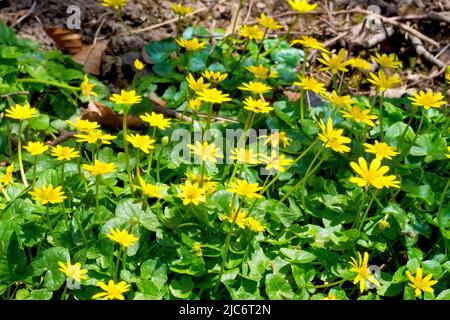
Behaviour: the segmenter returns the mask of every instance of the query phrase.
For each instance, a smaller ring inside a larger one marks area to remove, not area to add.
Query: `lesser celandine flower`
[[[447,158],[450,158],[450,146],[448,147],[447,148],[447,153],[448,151]]]
[[[263,198],[263,196],[257,193],[263,188],[261,187],[260,187],[258,183],[249,183],[248,181],[241,179],[236,179],[235,181],[231,182],[229,188],[227,188],[227,191],[237,194],[237,195],[246,197],[250,199],[257,198]]]
[[[49,147],[41,142],[29,142],[27,146],[24,146],[24,148],[31,156],[35,156],[43,154],[46,150],[47,151]]]
[[[5,174],[1,175],[0,178],[0,189],[2,189],[13,181],[13,176],[14,164],[10,164],[6,169],[6,170]]]
[[[380,55],[379,53],[375,53],[375,56],[371,56],[372,59],[379,64],[379,66],[383,69],[397,69],[401,68],[401,62],[397,60],[397,59],[396,55],[392,53],[393,54],[388,55],[384,54]]]
[[[206,141],[203,142],[203,144],[196,140],[195,145],[189,144],[188,147],[192,150],[193,154],[199,157],[201,162],[209,161],[213,163],[217,163],[217,158],[222,158],[221,152],[219,148],[216,148],[215,144],[213,143],[210,144]]]
[[[88,120],[85,120],[78,118],[74,122],[67,120],[66,119],[66,123],[67,123],[75,128],[78,132],[82,133],[86,133],[96,129],[100,128],[100,125],[96,122],[92,122]]]
[[[190,89],[191,89],[195,92],[199,92],[210,87],[210,84],[208,83],[204,83],[204,81],[203,77],[199,77],[198,80],[195,80],[195,79],[191,73],[189,73],[189,74],[186,78],[186,80]]]
[[[325,99],[329,101],[331,105],[337,108],[347,108],[351,106],[356,103],[356,100],[354,99],[349,95],[342,96],[338,95],[336,91],[334,89],[330,96],[329,92],[323,95],[322,95]]]
[[[251,81],[247,83],[243,83],[242,86],[241,86],[237,88],[244,91],[248,91],[255,95],[264,94],[271,91],[272,89],[272,87],[265,84],[261,82],[256,81],[256,82]]]
[[[16,119],[21,121],[32,118],[36,117],[37,113],[37,109],[33,108],[31,108],[29,104],[22,105],[16,104],[16,105],[8,109],[6,109],[5,115],[10,118]]]
[[[226,73],[216,72],[208,70],[205,70],[202,74],[206,79],[214,83],[219,83],[223,81],[227,78],[228,74]]]
[[[254,99],[251,97],[247,97],[244,101],[244,109],[257,113],[268,113],[272,111],[273,109],[270,105],[270,103],[266,102],[261,99]]]
[[[378,226],[381,231],[383,231],[391,227],[390,226],[390,225],[388,221],[385,218],[383,219],[378,222]]]
[[[96,96],[98,95],[94,92],[92,92],[93,88],[97,85],[94,83],[89,83],[88,75],[86,74],[85,74],[82,82],[80,85],[80,87],[82,94],[85,97]]]
[[[196,173],[192,171],[188,171],[186,174],[187,179],[192,182],[195,182],[199,184],[202,183],[202,188],[203,188],[206,195],[213,193],[216,189],[218,184],[217,182],[213,181],[211,176],[205,175],[197,174]]]
[[[249,66],[245,68],[250,71],[256,78],[266,80],[264,79],[270,78],[274,78],[278,77],[278,72],[276,71],[272,71],[268,68],[262,65],[258,65],[260,66]]]
[[[264,37],[264,31],[260,29],[259,28],[257,25],[250,26],[248,25],[244,25],[239,28],[239,35],[250,40],[254,40],[259,41]]]
[[[329,294],[320,300],[337,300],[337,299],[336,295],[332,293],[327,293]]]
[[[366,187],[373,186],[378,189],[393,187],[398,189],[400,182],[396,180],[396,176],[394,175],[384,176],[389,170],[389,166],[381,166],[381,163],[379,159],[373,159],[369,166],[364,158],[360,157],[358,160],[358,163],[354,162],[350,162],[350,165],[355,172],[360,176],[350,178],[350,182],[354,183],[361,187]]]
[[[74,135],[74,136],[79,139],[75,140],[78,142],[86,142],[92,144],[111,144],[111,140],[113,140],[117,138],[117,137],[112,135],[103,133],[101,130],[91,130],[91,131]]]
[[[433,280],[432,279],[432,275],[431,273],[426,276],[423,279],[423,272],[422,268],[417,268],[415,277],[413,277],[411,273],[408,271],[406,271],[406,275],[410,281],[409,286],[410,286],[415,289],[415,293],[417,297],[422,295],[422,291],[425,292],[432,293],[435,291],[431,287],[437,283],[439,281]]]
[[[97,282],[98,286],[105,291],[94,295],[91,299],[98,299],[103,298],[107,300],[112,300],[116,299],[120,300],[124,300],[125,298],[123,294],[129,291],[130,285],[128,284],[124,281],[120,281],[120,282],[116,284],[113,280],[109,280],[108,284],[106,286],[106,284],[102,282]]]
[[[278,153],[274,150],[272,150],[270,156],[263,156],[263,163],[266,164],[265,170],[271,170],[273,169],[279,172],[284,172],[288,166],[289,167],[293,162],[294,161],[292,159],[286,158],[284,154],[280,154]]]
[[[148,135],[132,134],[131,134],[127,136],[127,141],[131,143],[134,147],[142,151],[147,154],[154,148],[153,143],[154,145],[155,140],[150,138]]]
[[[246,164],[255,165],[261,163],[258,159],[258,154],[253,151],[255,150],[243,148],[234,148],[230,157],[231,160],[235,160],[240,164]]]
[[[139,71],[143,70],[145,66],[144,65],[139,59],[135,59],[134,64],[135,69]]]
[[[130,105],[136,104],[141,102],[142,98],[140,95],[137,95],[135,90],[125,91],[127,90],[121,90],[121,94],[114,94],[110,97],[110,101],[114,102],[116,104],[129,106]]]
[[[197,112],[198,112],[202,104],[202,101],[197,98],[193,99],[189,99],[188,104],[188,106],[192,111]]]
[[[330,71],[332,74],[336,74],[340,71],[342,72],[346,72],[349,70],[345,67],[351,63],[347,60],[345,60],[347,54],[345,49],[340,49],[340,50],[336,56],[336,54],[332,54],[331,56],[325,52],[322,52],[322,58],[318,58],[317,60],[322,63],[326,67],[322,67],[320,70]]]
[[[60,267],[58,270],[65,274],[67,277],[71,278],[80,283],[82,279],[87,279],[87,270],[83,269],[81,269],[81,263],[78,262],[72,265],[70,261],[67,261],[66,263],[59,261],[58,264]]]
[[[194,243],[191,247],[194,252],[197,256],[202,256],[202,245],[199,243]]]
[[[445,98],[440,91],[434,94],[431,90],[429,90],[425,93],[422,89],[419,93],[415,92],[411,95],[413,96],[408,99],[412,101],[412,105],[423,107],[427,110],[431,108],[439,108],[444,105],[446,104]]]
[[[112,7],[116,10],[118,10],[122,7],[127,5],[128,0],[102,0],[102,4],[101,5],[105,7]]]
[[[361,123],[361,122],[366,124],[369,126],[375,126],[375,124],[373,120],[377,119],[377,116],[373,115],[370,114],[370,110],[362,110],[360,107],[356,106],[350,106],[345,109],[341,110],[341,112],[345,118],[350,118],[354,120],[356,122]]]
[[[299,13],[307,13],[313,11],[317,6],[317,4],[313,3],[314,4],[309,4],[307,0],[288,0],[288,2],[291,6],[293,10],[297,11]]]
[[[262,232],[264,232],[266,229],[260,222],[252,217],[249,217],[245,219],[245,226],[250,230],[257,233]]]
[[[221,91],[214,88],[212,89],[205,89],[202,91],[197,93],[199,97],[198,98],[199,100],[211,103],[216,103],[220,104],[224,102],[231,101],[231,99],[228,94],[223,94],[222,91]]]
[[[108,238],[118,243],[122,246],[126,248],[133,245],[138,239],[137,237],[132,234],[128,233],[128,231],[124,229],[120,230],[119,228],[112,228],[107,235]]]
[[[383,142],[374,141],[376,142],[372,145],[367,143],[362,144],[366,147],[365,151],[369,153],[375,154],[376,158],[380,160],[384,159],[385,158],[391,160],[393,156],[394,157],[399,154],[399,153],[395,151],[397,147],[391,146]]]
[[[187,206],[190,202],[191,203],[195,205],[199,205],[199,202],[204,202],[206,201],[205,196],[205,189],[201,187],[200,187],[198,183],[194,183],[190,182],[192,181],[186,180],[184,185],[180,185],[180,187],[181,193],[177,196],[179,197],[183,200],[183,204]]]
[[[198,38],[194,38],[191,40],[181,39],[177,39],[175,40],[179,46],[180,46],[186,49],[186,51],[197,51],[202,49],[205,48],[205,47],[207,43],[205,42],[199,41]]]
[[[294,85],[298,86],[305,90],[311,91],[317,94],[324,94],[325,92],[325,84],[321,82],[320,82],[312,76],[304,76],[299,78],[301,80],[298,82],[294,82]]]
[[[156,127],[160,129],[160,130],[164,130],[170,127],[171,123],[171,119],[167,118],[164,118],[163,114],[158,114],[154,112],[150,113],[152,114],[146,113],[145,114],[140,116],[141,119],[152,127]]]
[[[326,147],[330,148],[336,152],[341,153],[345,153],[350,151],[349,147],[345,145],[351,142],[351,139],[342,135],[344,129],[334,129],[333,126],[332,119],[329,117],[326,127],[321,118],[319,125],[322,131],[323,132],[318,134],[320,140],[324,142]]]
[[[379,90],[383,92],[394,87],[401,82],[400,77],[396,74],[395,74],[391,76],[386,75],[386,74],[383,70],[379,70],[378,72],[378,76],[375,74],[371,72],[369,74],[371,78],[368,78],[368,81],[378,87],[379,87]]]
[[[282,145],[284,148],[288,146],[292,140],[291,138],[288,138],[286,133],[281,131],[277,131],[268,135],[262,135],[259,137],[265,139],[264,144],[265,145],[269,144],[273,147],[271,148],[275,148],[279,145]]]
[[[282,27],[275,19],[271,17],[267,17],[264,13],[261,13],[261,16],[258,18],[256,18],[258,22],[259,25],[269,30],[274,30],[281,29]]]
[[[232,223],[234,221],[235,224],[241,229],[245,229],[245,219],[247,218],[248,214],[249,213],[245,210],[235,211],[236,210],[231,210],[230,215],[223,215],[220,217],[222,221],[228,221]]]
[[[83,168],[89,172],[90,174],[95,176],[107,174],[114,172],[116,169],[116,165],[113,163],[108,163],[102,162],[98,160],[95,160],[93,165],[83,164]]]
[[[183,5],[179,3],[177,4],[171,3],[170,5],[173,12],[177,15],[181,16],[185,16],[190,13],[192,12],[192,10],[191,8],[187,6],[183,6]]]
[[[70,160],[74,158],[80,157],[80,153],[73,148],[65,146],[58,145],[58,146],[52,148],[51,153],[51,155],[57,158],[57,160]]]
[[[377,286],[380,284],[374,277],[371,273],[368,268],[368,264],[369,256],[367,252],[364,252],[363,257],[358,251],[358,261],[353,257],[351,257],[350,265],[353,267],[349,270],[358,273],[354,279],[354,284],[360,283],[360,292],[363,292],[366,288],[366,282],[369,282]]]
[[[357,57],[358,58],[352,58],[348,60],[349,64],[354,68],[356,68],[362,70],[366,70],[366,71],[371,69],[371,64],[367,61],[361,58]]]
[[[147,183],[144,180],[140,175],[139,178],[139,187],[137,188],[141,189],[143,194],[150,198],[161,198],[163,197],[163,193],[164,187]]]
[[[63,191],[61,191],[62,187],[60,186],[54,188],[51,184],[47,186],[44,184],[41,188],[37,187],[34,188],[34,191],[29,192],[31,196],[32,194],[33,199],[39,202],[44,205],[49,204],[47,203],[53,204],[60,203],[64,201],[67,197],[65,196]]]
[[[292,40],[291,45],[299,44],[303,46],[304,47],[309,48],[315,50],[317,50],[328,53],[329,52],[321,42],[320,42],[316,39],[315,38],[303,35],[300,39]]]

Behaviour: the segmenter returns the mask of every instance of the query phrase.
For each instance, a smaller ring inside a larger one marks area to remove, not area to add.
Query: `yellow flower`
[[[91,299],[96,299],[103,298],[109,300],[117,299],[120,300],[124,300],[125,298],[123,294],[129,291],[130,285],[128,284],[124,281],[118,282],[120,283],[115,284],[113,280],[109,280],[108,285],[102,282],[98,282],[98,286],[105,291],[94,295]]]
[[[352,58],[348,60],[349,63],[352,67],[363,70],[370,70],[371,68],[371,64],[367,61],[361,58],[357,57],[358,58]]]
[[[171,123],[171,119],[165,118],[164,118],[163,114],[158,114],[154,112],[150,113],[152,114],[146,113],[142,116],[141,114],[140,118],[144,121],[146,122],[152,127],[156,127],[160,129],[160,130],[164,130],[170,127]]]
[[[333,293],[327,293],[329,294],[325,297],[320,300],[337,300],[336,294],[335,296]]]
[[[191,40],[181,39],[177,39],[175,40],[179,46],[183,47],[184,48],[188,51],[197,51],[203,49],[206,45],[208,43],[200,41],[199,42],[198,38],[194,38]]]
[[[372,120],[378,119],[377,118],[377,116],[369,114],[371,110],[362,110],[360,107],[356,106],[350,106],[343,110],[341,111],[344,117],[346,118],[350,118],[357,122],[362,122],[370,126],[374,126],[375,124]]]
[[[323,43],[320,42],[316,39],[315,38],[303,35],[300,39],[293,40],[291,43],[291,45],[299,44],[303,46],[303,47],[310,48],[314,50],[317,50],[328,53],[330,52],[324,47]]]
[[[138,176],[139,180],[139,185],[140,185],[139,189],[141,189],[144,194],[150,198],[158,198],[158,199],[163,197],[163,193],[164,187],[146,183],[141,176]]]
[[[291,5],[292,9],[298,12],[299,13],[307,13],[313,11],[317,6],[317,4],[309,4],[307,0],[288,0],[289,4]]]
[[[189,88],[190,88],[195,92],[204,91],[202,90],[206,89],[210,87],[210,84],[204,83],[204,81],[203,77],[201,77],[197,80],[195,80],[195,79],[191,73],[189,73],[189,74],[186,78]]]
[[[210,180],[213,179],[209,176],[205,175],[203,177],[203,188],[205,192],[205,194],[209,194],[213,193],[216,189],[218,183]],[[191,182],[195,182],[199,184],[202,181],[201,174],[196,174],[192,171],[187,173],[186,172],[187,179],[191,181]]]
[[[24,148],[30,155],[35,156],[42,154],[46,151],[47,151],[49,147],[41,142],[29,142],[27,146],[24,146]]]
[[[350,263],[352,268],[349,270],[358,273],[354,279],[354,284],[360,283],[360,292],[364,291],[366,287],[366,282],[369,282],[379,287],[379,283],[370,272],[368,269],[368,262],[369,256],[367,252],[364,252],[364,259],[361,255],[358,251],[358,262],[354,257],[350,257],[352,261]]]
[[[19,120],[25,120],[27,119],[36,117],[37,111],[37,109],[33,108],[31,108],[29,104],[25,104],[24,106],[17,104],[16,105],[6,110],[6,115],[7,117]]]
[[[270,69],[262,65],[258,65],[260,66],[249,66],[245,68],[250,71],[256,78],[266,80],[264,79],[270,78],[274,78],[278,77],[278,72],[276,71],[270,71]]]
[[[223,94],[222,91],[221,91],[214,88],[212,89],[204,89],[203,91],[199,92],[198,91],[199,100],[211,103],[218,103],[220,104],[224,102],[231,101],[231,98],[229,98],[229,94]]]
[[[2,187],[6,186],[12,182],[13,180],[13,175],[14,164],[12,164],[8,166],[6,170],[6,173],[1,176],[0,179],[0,191]]]
[[[287,137],[286,133],[281,131],[277,131],[273,133],[268,135],[261,135],[260,138],[265,138],[264,145],[271,144],[272,148],[276,148],[280,143],[280,140],[284,148],[288,146],[292,140],[292,139]]]
[[[51,155],[57,158],[57,160],[70,160],[74,158],[76,158],[80,156],[79,151],[75,151],[75,149],[70,147],[64,147],[60,145],[57,146],[52,148],[52,150]]]
[[[384,176],[389,170],[389,166],[384,166],[380,167],[381,163],[379,159],[374,159],[368,168],[367,161],[363,158],[361,156],[358,160],[359,165],[355,162],[351,162],[350,165],[352,168],[360,177],[354,177],[350,178],[350,182],[354,183],[361,187],[367,187],[371,185],[378,189],[381,189],[385,187],[389,188],[390,187],[399,188],[400,181],[395,180],[396,176],[392,175]]]
[[[181,192],[178,197],[182,198],[183,200],[183,204],[187,206],[190,202],[191,203],[195,205],[199,205],[199,202],[204,202],[206,201],[205,196],[205,189],[201,188],[200,188],[198,183],[193,183],[192,185],[191,181],[187,180],[186,180],[184,185],[180,185]]]
[[[356,103],[356,100],[350,97],[352,96],[348,95],[344,96],[340,96],[335,92],[337,91],[333,90],[332,94],[327,93],[323,95],[322,95],[325,99],[329,101],[331,105],[337,108],[347,108],[351,106]]]
[[[191,248],[192,248],[192,249],[197,256],[202,256],[202,245],[199,243],[194,243]]]
[[[411,95],[414,96],[408,99],[412,101],[412,105],[425,107],[424,108],[427,110],[431,108],[439,108],[444,105],[446,104],[445,98],[440,91],[435,94],[430,90],[429,90],[425,93],[424,91],[420,91],[419,93],[416,92]]]
[[[312,76],[306,76],[299,78],[301,82],[294,82],[294,85],[301,87],[304,90],[308,90],[313,92],[317,94],[324,94],[325,92],[325,84],[320,82]]]
[[[86,276],[87,270],[83,269],[81,269],[81,265],[79,262],[72,265],[70,261],[67,261],[67,265],[63,262],[59,261],[58,264],[60,267],[58,270],[65,274],[66,276],[75,280],[80,283],[82,279],[87,279],[88,277]]]
[[[116,167],[114,163],[105,163],[98,160],[94,160],[94,165],[83,164],[82,167],[86,170],[90,172],[90,174],[95,176],[100,175],[111,173],[115,171]]]
[[[271,91],[272,89],[272,87],[260,82],[256,81],[256,82],[251,81],[247,83],[243,83],[241,87],[238,87],[238,89],[245,91],[249,91],[257,95],[266,93]]]
[[[394,87],[399,83],[401,82],[401,81],[398,75],[396,74],[392,76],[387,76],[383,70],[379,70],[378,72],[378,76],[372,72],[368,74],[372,77],[368,79],[369,82],[377,86],[378,86],[380,91],[385,91]]]
[[[247,97],[244,101],[244,109],[257,113],[268,113],[273,110],[273,109],[268,102],[264,102],[261,98],[256,100],[251,97]]]
[[[246,197],[250,199],[257,198],[263,198],[263,196],[257,193],[259,191],[263,189],[257,184],[259,183],[249,183],[248,181],[241,179],[236,179],[236,181],[230,183],[230,187],[226,190],[235,194]]]
[[[90,84],[89,81],[88,76],[89,75],[85,74],[82,83],[80,84],[80,88],[84,97],[88,97],[92,95],[92,96],[96,96],[98,95],[94,92],[92,92],[92,89],[97,85],[95,84]]]
[[[342,135],[344,129],[337,129],[337,130],[333,128],[332,120],[330,117],[327,122],[326,128],[321,118],[319,126],[323,132],[318,134],[320,140],[324,142],[326,147],[330,148],[336,152],[341,153],[345,153],[350,151],[349,147],[344,145],[351,142],[351,139]]]
[[[151,151],[150,150],[154,149],[153,142],[154,144],[155,140],[150,138],[148,135],[132,134],[128,134],[126,138],[127,141],[131,143],[133,147],[137,148],[141,150],[145,153],[147,154]]]
[[[423,290],[424,293],[425,292],[432,293],[435,291],[431,287],[437,283],[439,281],[433,280],[432,279],[432,274],[429,274],[423,278],[423,272],[422,268],[417,268],[415,277],[413,277],[411,273],[408,271],[406,271],[406,275],[410,281],[409,286],[410,286],[415,289],[415,292],[416,296],[421,296]]]
[[[395,151],[397,147],[390,146],[383,142],[374,141],[376,142],[372,145],[367,143],[364,143],[365,148],[366,147],[365,151],[369,153],[375,154],[377,159],[381,160],[380,161],[384,158],[391,160],[393,156],[394,157],[399,154],[399,153]]]
[[[128,1],[129,0],[103,0],[101,5],[105,7],[112,7],[116,10],[118,10],[121,8],[119,7],[126,6]]]
[[[228,75],[227,73],[216,72],[208,70],[205,70],[202,74],[206,79],[210,81],[215,83],[219,83],[226,79]]]
[[[333,74],[337,74],[340,70],[342,72],[346,72],[349,70],[345,67],[350,64],[349,60],[345,61],[346,57],[347,54],[345,49],[341,49],[338,53],[337,55],[333,54],[331,56],[324,52],[322,52],[322,58],[318,58],[317,60],[326,66],[320,69],[321,70],[325,70],[329,71]]]
[[[183,6],[182,4],[176,4],[172,3],[170,4],[171,8],[175,14],[181,16],[185,16],[190,13],[192,12],[192,10],[191,8],[187,6]]]
[[[263,12],[261,15],[257,20],[259,24],[260,25],[265,28],[269,30],[274,30],[281,29],[282,27],[274,18],[270,17],[266,17],[266,16]]]
[[[188,102],[188,104],[189,108],[195,112],[198,112],[201,106],[202,102],[202,101],[197,98],[193,99],[190,99]]]
[[[230,215],[226,216],[222,216],[221,220],[222,219],[224,221],[228,221],[231,223],[232,223],[234,219],[234,222],[240,229],[245,229],[246,225],[245,224],[245,219],[247,218],[248,212],[244,210],[241,210],[238,212],[232,209]],[[236,215],[237,213],[237,217]]]
[[[137,237],[132,234],[128,233],[128,231],[124,229],[120,230],[119,228],[112,228],[107,235],[108,238],[118,243],[124,247],[128,247],[133,245],[138,239]]]
[[[63,191],[61,191],[62,187],[60,186],[54,188],[51,184],[47,186],[44,184],[41,189],[37,187],[34,188],[34,191],[29,192],[31,196],[32,194],[33,199],[39,202],[44,205],[48,203],[54,204],[63,202],[67,197],[65,196]]]
[[[139,71],[143,70],[145,67],[143,63],[138,59],[135,59],[134,64],[135,69]]]
[[[447,154],[447,158],[450,158],[450,150],[450,146],[448,147],[447,148],[447,152],[448,150],[449,154]]]
[[[447,82],[447,84],[450,84],[450,66],[447,66],[446,68],[445,75],[445,79]]]
[[[220,149],[216,147],[214,143],[208,144],[208,142],[204,141],[202,145],[199,141],[195,141],[195,145],[189,144],[188,147],[192,150],[194,155],[196,155],[200,158],[200,162],[209,161],[213,163],[217,163],[217,158],[222,158],[223,156],[219,153],[221,153]]]
[[[383,219],[379,221],[378,226],[381,231],[383,231],[388,228],[390,228],[390,226],[389,222],[384,219]]]
[[[261,163],[258,159],[258,154],[254,153],[252,149],[238,148],[234,148],[230,157],[231,160],[236,160],[238,164],[246,164],[255,165]]]
[[[249,229],[254,232],[264,232],[266,229],[259,221],[251,217],[249,217],[245,219],[245,226]]]
[[[79,132],[83,133],[84,132],[89,132],[96,129],[100,128],[100,125],[96,122],[92,122],[87,120],[83,120],[79,118],[77,118],[75,123],[68,120],[66,120],[67,123],[72,126]]]
[[[109,134],[105,134],[100,130],[91,130],[90,132],[73,135],[78,139],[75,141],[80,142],[86,142],[92,144],[99,144],[97,143],[104,144],[111,144],[110,140],[114,140],[117,137]]]
[[[137,95],[135,90],[127,91],[123,90],[122,89],[120,94],[113,94],[111,98],[110,96],[110,101],[114,102],[115,104],[124,105],[132,105],[141,102],[142,98],[141,96]]]
[[[255,40],[259,41],[263,39],[264,35],[264,31],[263,31],[256,25],[251,26],[245,25],[244,25],[239,28],[239,32],[240,36],[247,38],[250,40]]]
[[[396,55],[392,53],[389,56],[385,54],[380,55],[379,53],[375,53],[375,56],[371,56],[372,59],[379,64],[382,69],[397,69],[401,68],[401,62],[397,60],[397,59]]]
[[[284,172],[288,166],[289,166],[293,163],[292,159],[287,158],[286,159],[284,154],[279,154],[274,150],[272,150],[270,156],[263,156],[263,163],[266,164],[265,170],[269,170],[273,169],[279,172]]]

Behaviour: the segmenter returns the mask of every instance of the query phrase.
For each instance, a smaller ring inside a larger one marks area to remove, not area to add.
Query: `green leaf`
[[[446,159],[446,153],[447,145],[445,140],[439,135],[432,133],[427,134],[421,135],[417,138],[416,143],[417,146],[413,146],[410,151],[410,154],[414,156],[425,156],[425,162],[427,163],[431,162],[435,160]]]
[[[167,274],[167,265],[162,263],[158,257],[154,259],[150,259],[144,262],[141,267],[140,272],[140,277],[143,279],[148,279],[152,280],[155,285],[160,289],[162,289],[166,283],[168,279]]]
[[[277,116],[288,125],[291,127],[295,127],[295,123],[296,123],[295,119],[298,118],[298,113],[293,104],[286,101],[278,101],[273,104],[273,106],[274,110]]]
[[[270,300],[288,300],[294,298],[294,293],[289,283],[282,274],[267,274],[265,281],[265,290]]]
[[[55,291],[59,289],[64,282],[66,278],[65,274],[58,270],[59,268],[58,262],[64,262],[70,261],[70,257],[69,253],[67,249],[62,247],[52,247],[41,252],[36,259],[32,262],[33,276],[40,276],[45,273],[44,279],[44,283],[45,287],[51,291]]]
[[[145,211],[142,208],[142,202],[136,202],[132,199],[122,199],[117,205],[115,213],[116,216],[125,220],[137,219],[137,220],[142,226],[148,230],[155,232],[160,224],[156,215],[152,211],[148,206]]]
[[[290,227],[295,220],[300,216],[296,213],[283,204],[276,200],[271,199],[269,200],[265,200],[259,203],[259,204],[255,209],[260,210],[269,214],[272,220],[276,222],[280,223],[285,227]]]
[[[144,49],[145,49],[153,64],[158,64],[163,62],[168,59],[171,53],[176,51],[177,50],[177,46],[173,39],[166,39],[165,40],[157,41],[152,42],[146,45]]]
[[[50,119],[48,115],[44,114],[39,114],[38,116],[29,120],[30,127],[36,130],[45,130],[49,128]]]
[[[180,280],[176,279],[172,279],[171,283],[170,284],[169,289],[173,296],[180,299],[187,299],[191,296],[194,286],[193,282],[191,278],[186,276],[182,276]]]
[[[52,298],[53,294],[53,292],[51,292],[46,289],[37,289],[39,290],[35,290],[31,291],[25,299],[26,300],[49,300]]]
[[[308,263],[313,261],[317,258],[316,257],[315,255],[309,252],[303,250],[291,248],[281,248],[280,251],[287,259],[286,260],[292,263],[299,263],[297,264]]]

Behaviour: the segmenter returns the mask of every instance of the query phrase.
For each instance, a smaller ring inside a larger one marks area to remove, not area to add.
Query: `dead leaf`
[[[103,127],[111,129],[121,129],[123,126],[123,116],[117,114],[110,108],[98,102],[90,100],[88,107],[82,116],[82,119],[91,121],[95,121]],[[132,129],[137,130],[142,128],[142,121],[139,117],[135,116],[127,116],[127,124],[128,128]]]
[[[95,75],[101,75],[101,67],[104,53],[110,40],[103,40],[89,46],[85,47],[80,51],[77,54],[73,55],[73,59],[79,64],[83,65],[83,70],[88,73]]]
[[[292,102],[294,101],[298,101],[300,96],[300,93],[298,92],[290,91],[287,90],[283,91],[283,93],[288,99],[288,101]]]
[[[83,49],[82,38],[81,34],[78,33],[71,30],[60,28],[44,28],[45,32],[55,41],[58,47],[64,52],[70,54],[75,54],[79,52]]]

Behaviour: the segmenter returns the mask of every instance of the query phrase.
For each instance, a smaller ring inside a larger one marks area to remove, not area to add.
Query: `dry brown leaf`
[[[290,91],[287,90],[283,91],[283,93],[288,99],[288,101],[292,102],[294,101],[298,101],[300,96],[300,93],[298,92]]]
[[[79,64],[83,65],[83,70],[88,73],[95,75],[101,75],[101,67],[104,53],[110,40],[103,40],[89,46],[85,47],[80,51],[77,54],[73,55],[73,59]]]
[[[45,32],[55,41],[58,47],[64,52],[70,54],[75,54],[79,52],[83,49],[82,38],[81,34],[78,33],[71,30],[60,28],[44,28]]]
[[[98,102],[90,100],[88,107],[82,116],[82,119],[91,121],[95,121],[103,127],[111,129],[118,129],[122,128],[123,124],[123,116],[117,114],[110,108]],[[139,117],[135,116],[127,116],[127,124],[128,128],[132,129],[137,130],[142,128],[142,121]]]

